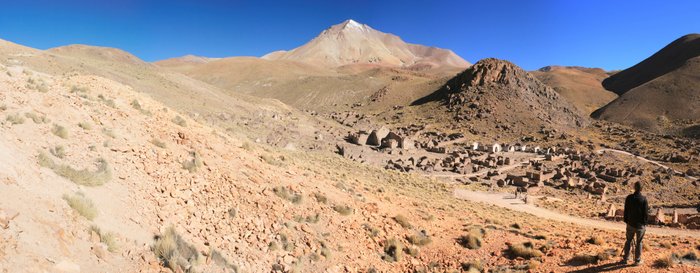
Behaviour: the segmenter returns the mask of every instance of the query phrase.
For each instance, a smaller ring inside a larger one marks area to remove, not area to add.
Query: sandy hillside
[[[544,83],[550,86],[565,99],[579,110],[583,115],[588,115],[616,98],[616,94],[604,89],[600,83],[609,76],[604,70],[596,68],[573,67],[553,66],[548,66],[536,71],[529,72]]]
[[[696,136],[700,135],[699,125],[700,117],[700,97],[697,92],[700,88],[700,35],[692,34],[684,36],[673,42],[652,56],[632,67],[614,75],[604,81],[603,85],[608,89],[622,94],[618,99],[594,112],[592,116],[596,118],[620,123],[655,132]]]

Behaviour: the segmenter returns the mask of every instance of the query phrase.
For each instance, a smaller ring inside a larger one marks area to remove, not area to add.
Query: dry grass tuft
[[[167,147],[166,143],[164,143],[164,142],[154,138],[149,142],[151,143],[157,147],[164,149],[168,148]]]
[[[89,220],[93,220],[98,214],[98,212],[92,201],[80,192],[73,195],[63,195],[63,199],[68,203],[68,205],[82,216]]]
[[[486,230],[482,229],[472,228],[468,234],[461,236],[457,239],[457,242],[462,246],[469,249],[478,249],[482,246],[483,236],[485,235],[485,231]]]
[[[81,129],[86,130],[90,130],[92,129],[92,125],[90,123],[86,122],[82,122],[78,123],[78,125]]]
[[[187,124],[185,119],[184,119],[180,116],[176,116],[176,117],[172,119],[172,122],[182,127],[187,127]]]
[[[410,222],[406,216],[399,214],[392,218],[400,225],[404,228],[412,228],[412,226]]]
[[[113,139],[116,138],[116,132],[115,134],[114,130],[106,128],[103,128],[102,133],[107,136]]]
[[[668,268],[674,265],[675,265],[675,260],[673,256],[674,255],[666,255],[654,261],[653,266],[653,267],[658,268]]]
[[[525,242],[523,243],[513,244],[508,247],[508,252],[513,260],[514,259],[519,257],[524,259],[528,259],[540,257],[544,254],[539,250],[535,249],[533,244],[530,242]]]
[[[107,99],[104,95],[100,94],[99,96],[98,94],[98,99],[106,105],[112,108],[117,108],[116,105],[115,101],[112,99]]]
[[[303,198],[301,194],[296,193],[285,187],[279,186],[274,188],[273,187],[273,192],[279,197],[295,204],[299,204],[301,203]]]
[[[344,216],[350,215],[354,213],[354,209],[351,207],[347,205],[337,205],[333,206],[333,208],[335,211]]]
[[[152,114],[151,112],[147,110],[142,107],[138,100],[134,99],[131,103],[131,105],[132,107],[140,112],[145,115],[149,116]]]
[[[13,125],[23,124],[25,121],[25,120],[21,115],[17,114],[11,114],[13,115],[9,115],[6,117],[6,121],[10,122]]]
[[[113,253],[117,251],[118,249],[118,245],[116,241],[116,234],[115,234],[111,232],[102,232],[100,228],[95,225],[91,225],[90,231],[96,233],[100,239],[100,242],[104,244],[108,247],[108,251]]]
[[[36,124],[43,124],[48,123],[50,122],[48,118],[44,115],[41,115],[41,116],[34,112],[27,112],[26,114],[25,112],[25,117],[32,119],[32,121]]]
[[[196,248],[184,241],[180,235],[176,232],[175,228],[171,226],[160,236],[156,236],[154,245],[152,246],[152,250],[155,254],[165,266],[176,272],[193,272],[195,268],[194,267],[200,263],[200,255]]]
[[[408,242],[417,246],[424,246],[431,243],[432,239],[427,235],[422,233],[418,233],[418,234],[411,235],[407,237]]]
[[[111,171],[107,162],[103,159],[97,159],[98,166],[95,172],[86,169],[88,168],[79,170],[75,169],[70,166],[55,163],[50,157],[43,152],[41,152],[38,157],[38,161],[40,166],[48,168],[52,170],[57,174],[70,180],[77,184],[85,186],[100,186],[111,180]]]
[[[66,153],[64,146],[59,145],[52,148],[49,150],[51,154],[58,158],[62,159],[65,157]]]
[[[192,159],[190,160],[183,161],[182,164],[183,169],[185,169],[192,173],[196,172],[203,164],[203,162],[199,155],[199,153],[195,151],[189,153],[192,157]]]
[[[462,263],[461,266],[463,271],[469,273],[479,273],[483,271],[484,269],[481,260],[476,260],[474,261],[469,262],[465,263]]]
[[[321,193],[318,192],[313,194],[317,202],[324,204],[326,204],[328,201],[327,197]]]
[[[403,246],[397,239],[393,238],[388,240],[387,240],[384,247],[383,260],[387,261],[388,262],[396,262],[400,261],[403,255]]]
[[[601,236],[597,235],[594,235],[588,239],[587,242],[591,244],[598,245],[602,245],[606,242],[605,241]]]
[[[54,125],[52,129],[52,133],[57,136],[61,138],[66,139],[68,138],[68,131],[65,127],[55,124]]]

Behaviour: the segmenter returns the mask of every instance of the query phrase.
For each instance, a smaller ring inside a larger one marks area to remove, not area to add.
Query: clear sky
[[[622,69],[635,64],[682,35],[700,32],[700,0],[665,1],[565,0],[500,1],[496,0],[465,1],[428,1],[412,0],[396,1],[344,0],[277,1],[197,0],[106,1],[98,0],[0,0],[0,38],[39,49],[77,43],[121,48],[147,61],[152,61],[189,54],[213,57],[240,56],[260,56],[272,51],[297,47],[316,36],[325,28],[351,18],[381,31],[396,34],[408,42],[448,48],[472,63],[486,57],[506,59],[530,70],[549,65],[575,65],[613,69]]]

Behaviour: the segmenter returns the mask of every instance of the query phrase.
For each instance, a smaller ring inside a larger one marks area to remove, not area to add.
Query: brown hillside
[[[624,92],[622,96],[594,112],[591,117],[616,122],[659,133],[682,133],[692,135],[697,135],[694,129],[700,119],[700,35],[692,34],[681,37],[642,62],[630,68],[616,74],[607,79],[603,83],[606,87],[619,93]]]
[[[428,96],[416,101],[413,105],[419,105],[434,101],[439,102],[447,107],[456,122],[475,127],[484,128],[500,128],[510,132],[530,132],[543,127],[574,128],[584,126],[586,118],[578,114],[571,105],[551,88],[538,80],[532,75],[513,64],[507,61],[489,58],[481,60],[463,72],[447,82],[441,89]]]
[[[630,90],[665,74],[673,71],[683,66],[689,59],[700,56],[700,34],[688,34],[674,41],[653,55],[632,67],[615,74],[603,81],[603,85],[606,89],[614,92],[618,94],[622,94]]]
[[[597,68],[571,67],[554,66],[548,66],[538,70],[529,72],[538,79],[551,87],[571,104],[575,106],[582,114],[587,115],[608,103],[617,97],[615,93],[605,90],[601,84],[602,80],[609,76],[604,70]]]

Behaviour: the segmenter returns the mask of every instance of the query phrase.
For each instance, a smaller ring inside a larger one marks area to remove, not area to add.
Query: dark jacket
[[[636,192],[631,194],[626,197],[624,211],[624,222],[631,226],[636,228],[640,228],[646,225],[648,221],[648,203],[646,198],[640,192]]]

